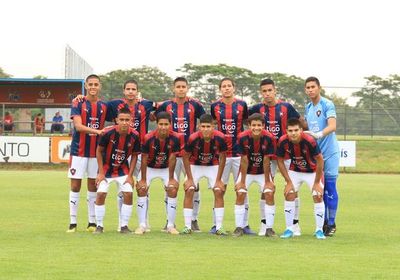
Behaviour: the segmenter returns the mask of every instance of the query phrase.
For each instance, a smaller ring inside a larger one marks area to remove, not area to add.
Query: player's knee
[[[147,196],[147,189],[145,188],[138,188],[137,191],[137,195],[140,197]]]
[[[285,200],[288,201],[294,201],[296,197],[296,194],[294,193],[289,193],[285,195]]]
[[[265,200],[268,202],[273,202],[274,200],[274,196],[275,192],[273,191],[269,192],[267,192],[263,195],[265,195]]]
[[[107,195],[107,193],[103,192],[97,192],[96,200],[96,204],[99,205],[103,205],[105,201],[105,199]]]
[[[169,186],[171,187],[167,187],[166,190],[167,193],[169,197],[173,197],[172,198],[177,196],[178,190],[178,188],[174,186]]]
[[[214,188],[213,190],[215,198],[223,198],[224,192],[222,189],[218,188]]]
[[[242,200],[244,201],[245,198],[247,193],[246,190],[241,189],[237,191],[236,190],[236,194],[237,200],[243,201]]]
[[[314,203],[319,203],[323,202],[323,197],[321,196],[314,195],[313,198]]]

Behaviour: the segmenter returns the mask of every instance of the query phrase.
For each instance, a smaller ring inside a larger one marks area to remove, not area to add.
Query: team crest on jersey
[[[284,114],[285,113],[281,112],[278,114],[282,117]]]
[[[76,171],[76,169],[72,168],[71,167],[70,172],[72,175],[75,175]]]
[[[170,109],[170,113],[174,113],[174,110],[172,109]]]
[[[321,115],[321,110],[320,110],[316,111],[317,118],[318,117]]]
[[[191,109],[188,109],[187,112],[190,113],[191,111]]]
[[[138,110],[138,114],[142,113],[141,112],[141,110]]]
[[[266,149],[266,145],[262,145],[262,149],[265,150]]]
[[[241,112],[238,110],[237,109],[236,114],[239,114]]]

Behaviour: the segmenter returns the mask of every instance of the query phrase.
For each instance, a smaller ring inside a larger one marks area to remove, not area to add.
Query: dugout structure
[[[3,121],[7,108],[69,108],[71,105],[72,99],[79,94],[85,94],[84,85],[84,80],[80,79],[20,79],[9,78],[5,79],[0,79],[0,104],[2,111],[0,116]],[[13,121],[22,125],[27,122],[31,122],[31,119],[22,120]]]

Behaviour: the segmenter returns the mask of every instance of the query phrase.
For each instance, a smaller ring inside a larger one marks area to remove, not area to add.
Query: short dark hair
[[[199,119],[201,125],[201,123],[208,123],[212,124],[213,123],[213,119],[211,115],[209,114],[205,114],[201,115]]]
[[[125,89],[127,84],[132,83],[136,85],[137,89],[139,89],[139,87],[137,81],[133,79],[130,79],[126,81],[125,82],[123,86],[123,89]]]
[[[314,82],[319,86],[320,86],[320,82],[319,79],[313,76],[308,77],[305,81],[305,85],[306,84],[309,82]]]
[[[260,85],[260,87],[264,85],[271,85],[275,87],[275,84],[273,80],[268,78],[261,80]]]
[[[301,129],[302,128],[302,124],[300,120],[297,118],[290,118],[287,122],[286,128],[288,128],[290,126],[294,126],[298,125]]]
[[[178,82],[184,82],[188,85],[189,84],[187,79],[183,77],[178,77],[174,79],[173,85],[174,85]]]
[[[226,77],[222,79],[221,80],[219,83],[219,89],[221,89],[222,83],[225,81],[230,81],[232,83],[233,87],[235,87],[235,83],[233,79]]]
[[[87,76],[85,81],[88,82],[89,79],[94,78],[98,79],[100,82],[100,77],[98,75],[94,74],[89,74],[91,75]]]
[[[164,111],[160,112],[156,115],[156,121],[158,124],[159,120],[163,119],[167,119],[170,124],[171,122],[171,117],[169,113]]]
[[[262,114],[258,113],[254,113],[249,117],[248,117],[247,121],[249,125],[250,125],[252,121],[260,121],[264,124],[265,124],[265,120]]]
[[[121,114],[127,114],[131,115],[131,110],[130,112],[129,108],[125,107],[122,107],[122,108],[118,110],[118,115]]]

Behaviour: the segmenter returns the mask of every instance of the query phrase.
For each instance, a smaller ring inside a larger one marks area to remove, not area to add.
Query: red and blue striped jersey
[[[249,115],[252,115],[254,113],[259,113],[263,115],[265,119],[265,127],[269,132],[273,134],[276,140],[278,141],[280,137],[286,133],[286,127],[288,119],[295,118],[299,119],[300,115],[290,103],[285,102],[278,100],[278,103],[273,106],[269,106],[264,103],[260,103],[253,106],[249,109]]]
[[[82,125],[95,129],[103,129],[106,118],[107,112],[107,106],[105,102],[99,101],[91,103],[90,101],[86,100],[82,102],[73,102],[71,109],[71,120],[76,116],[80,116],[82,120]],[[79,132],[74,129],[72,138],[71,147],[71,155],[75,156],[86,157],[96,157],[96,151],[98,138],[97,134],[88,134],[83,132]]]
[[[211,137],[210,141],[206,142],[201,131],[198,131],[191,135],[188,142],[186,142],[185,147],[185,152],[190,154],[189,160],[191,164],[196,165],[208,166],[215,165],[219,165],[219,154],[227,151],[227,147],[224,134],[218,130],[214,130]]]
[[[181,146],[181,137],[177,132],[170,131],[168,136],[163,141],[159,137],[158,130],[154,130],[145,136],[144,144],[142,146],[142,153],[148,155],[147,167],[156,168],[167,168],[169,164],[169,158],[172,153],[176,154],[180,152]]]
[[[196,131],[197,124],[197,120],[201,115],[206,114],[203,105],[197,100],[189,97],[188,96],[183,104],[178,104],[175,98],[173,99],[162,102],[158,107],[156,111],[156,115],[160,112],[164,111],[168,112],[171,116],[172,123],[171,128],[173,131],[184,134],[184,139],[186,143],[191,135]]]
[[[126,102],[126,99],[115,99],[107,102],[107,108],[109,111],[109,121],[114,121],[117,117],[119,109],[126,108],[130,109],[132,120],[132,127],[139,133],[142,144],[145,136],[148,132],[149,122],[149,116],[151,112],[155,110],[154,106],[154,102],[144,99],[140,99],[135,105],[131,106]]]
[[[228,149],[227,153],[227,157],[238,157],[237,138],[240,133],[244,131],[244,122],[248,117],[248,111],[246,102],[242,100],[235,98],[232,104],[225,104],[221,99],[211,104],[211,114],[213,118],[217,121],[218,126],[218,130],[224,133]]]
[[[238,151],[239,155],[243,156],[247,156],[249,164],[248,165],[247,174],[264,174],[263,165],[264,156],[271,156],[275,154],[275,144],[276,142],[274,137],[271,133],[266,130],[262,130],[260,137],[257,139],[252,136],[251,130],[248,129],[238,135]]]
[[[316,161],[315,157],[322,152],[321,151],[317,143],[313,137],[304,133],[301,133],[301,141],[297,144],[290,142],[287,135],[283,135],[279,140],[277,147],[277,158],[291,158],[290,168],[289,169],[297,172],[312,173],[316,171]]]
[[[106,130],[105,134],[100,137],[98,146],[104,147],[103,162],[104,173],[106,178],[117,177],[128,175],[129,171],[129,164],[128,159],[131,155],[140,153],[140,142],[139,133],[130,127],[127,135],[121,135],[118,130],[118,126],[114,125]]]

